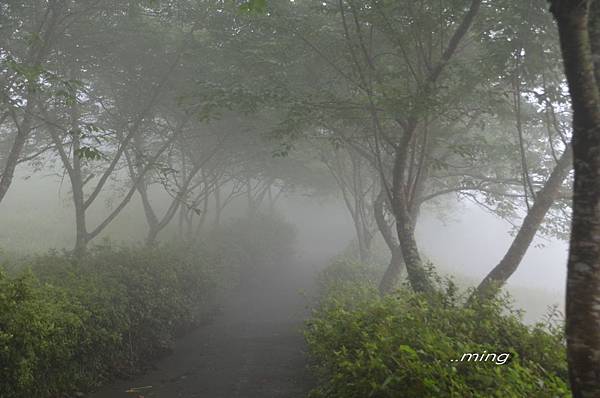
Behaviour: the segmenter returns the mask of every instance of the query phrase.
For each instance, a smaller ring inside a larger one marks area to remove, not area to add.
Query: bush
[[[361,294],[356,294],[357,289],[339,289],[340,286],[355,284],[357,264],[349,264],[347,274],[351,279],[325,283],[334,287],[322,299],[321,304],[307,325],[305,333],[315,372],[321,384],[311,392],[311,397],[345,398],[430,397],[537,397],[569,397],[563,330],[553,324],[529,326],[523,324],[518,313],[512,310],[507,297],[502,297],[493,302],[464,305],[453,284],[447,283],[442,292],[431,297],[400,289],[395,295],[379,298],[374,284],[362,283]],[[457,362],[463,353],[484,353],[511,353],[510,361],[502,365],[491,362]],[[336,275],[342,275],[343,262],[333,265]],[[320,275],[323,281],[331,280],[331,268]]]
[[[386,269],[379,265],[365,264],[349,258],[339,257],[333,261],[331,265],[321,271],[317,279],[317,293],[320,299],[324,300],[331,299],[335,299],[337,305],[342,305],[347,308],[358,302],[367,299],[376,295],[376,288]]]
[[[81,261],[64,254],[52,253],[29,260],[28,270],[15,277],[8,277],[6,273],[0,273],[0,386],[0,396],[4,398],[37,397],[56,397],[66,392],[88,390],[110,378],[133,373],[146,367],[149,361],[168,350],[175,336],[197,324],[213,310],[213,297],[221,283],[221,266],[217,255],[202,251],[191,252],[177,247],[165,246],[157,248],[117,248],[104,246],[95,248]]]

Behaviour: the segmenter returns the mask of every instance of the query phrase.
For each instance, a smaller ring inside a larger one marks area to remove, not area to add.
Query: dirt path
[[[172,354],[158,362],[155,370],[133,380],[116,382],[93,394],[90,398],[115,398],[136,396],[124,392],[131,387],[153,386],[140,394],[147,398],[279,398],[296,398],[305,397],[310,385],[306,367],[305,348],[300,329],[306,314],[306,300],[299,292],[310,288],[313,273],[311,267],[297,265],[266,276],[258,277],[233,294],[220,315],[210,324],[200,328],[178,341]]]

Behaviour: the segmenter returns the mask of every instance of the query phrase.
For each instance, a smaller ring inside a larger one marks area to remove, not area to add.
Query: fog
[[[92,397],[231,398],[311,397],[344,398],[423,396],[563,396],[568,391],[564,310],[574,182],[570,99],[556,26],[545,2],[424,1],[200,0],[9,0],[0,2],[0,398]],[[456,364],[476,354],[464,349],[502,356],[499,371]],[[479,381],[496,379],[495,391]]]
[[[479,280],[489,271],[490,264],[498,262],[511,242],[513,234],[510,224],[470,204],[460,207],[458,214],[451,216],[451,220],[441,220],[433,215],[425,216],[418,232],[422,240],[424,249],[435,263],[443,264],[454,272],[461,272]],[[563,300],[565,284],[566,271],[565,267],[568,249],[567,243],[560,240],[537,237],[528,251],[519,268],[511,278],[507,285],[523,288],[531,288],[548,290],[554,294],[557,300]],[[474,230],[471,225],[479,225],[478,229]]]
[[[441,213],[435,209],[424,212],[417,227],[417,236],[424,254],[438,267],[441,274],[457,278],[469,286],[475,286],[502,257],[514,237],[514,231],[510,223],[469,202],[460,202],[450,199],[448,206],[451,210]],[[25,169],[20,172],[11,190],[0,206],[4,211],[0,212],[0,222],[6,226],[0,238],[0,246],[5,250],[23,253],[38,252],[48,249],[70,249],[74,238],[72,208],[69,202],[69,185],[54,175],[46,175]],[[311,270],[310,279],[317,272],[327,266],[328,262],[350,247],[356,239],[352,218],[339,195],[334,193],[326,196],[299,191],[286,194],[275,207],[295,228],[297,233],[294,245],[294,256],[302,260],[294,265]],[[568,244],[562,240],[538,236],[531,245],[519,268],[507,283],[507,289],[512,292],[518,308],[525,309],[527,321],[537,321],[546,313],[547,307],[556,304],[563,308]],[[141,243],[146,229],[141,202],[134,200],[130,205],[99,239],[108,239],[117,243]],[[230,211],[229,217],[234,218],[243,215],[243,203]],[[97,213],[106,213],[110,206],[106,204],[97,208]],[[165,233],[166,240],[175,233],[173,228]],[[119,193],[108,193],[108,198]],[[154,200],[162,201],[160,194]]]

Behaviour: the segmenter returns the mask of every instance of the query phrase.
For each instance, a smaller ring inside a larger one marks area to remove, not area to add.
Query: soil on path
[[[118,381],[91,395],[91,398],[121,398],[142,396],[147,398],[305,398],[309,389],[310,381],[306,366],[305,346],[301,332],[302,325],[307,313],[307,300],[300,292],[310,290],[314,268],[305,264],[296,264],[269,274],[255,277],[237,291],[233,292],[220,313],[211,323],[192,332],[177,342],[172,353],[155,364],[154,370],[132,380]],[[125,393],[127,389],[150,386],[138,395]]]

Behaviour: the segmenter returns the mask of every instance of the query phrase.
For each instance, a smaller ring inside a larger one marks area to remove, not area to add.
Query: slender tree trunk
[[[598,87],[598,70],[594,71],[592,49],[597,50],[599,43],[590,42],[590,36],[597,40],[599,31],[598,1],[594,2],[594,12],[590,15],[590,0],[553,0],[551,10],[558,24],[560,41],[573,110],[573,131],[574,183],[572,228],[567,273],[566,318],[567,354],[571,386],[574,398],[600,398],[600,95]]]
[[[79,124],[79,113],[74,104],[70,110],[72,145],[72,149],[71,153],[72,161],[71,173],[69,173],[72,189],[72,193],[75,210],[76,234],[76,240],[74,250],[75,255],[79,257],[84,255],[87,249],[87,245],[90,239],[87,229],[86,220],[86,211],[84,195],[84,180],[82,172],[82,163],[79,153],[81,146]]]
[[[220,228],[221,218],[222,205],[221,202],[221,191],[219,186],[216,186],[214,191],[215,207],[215,214],[213,222],[213,230],[217,230]]]
[[[209,201],[209,194],[210,193],[206,192],[202,200],[202,208],[200,216],[199,214],[199,218],[194,234],[192,222],[194,218],[190,217],[190,222],[188,225],[188,233],[191,241],[194,237],[199,237],[207,218]]]
[[[570,144],[565,150],[542,189],[537,194],[534,202],[527,214],[517,234],[507,252],[499,263],[483,280],[478,287],[474,294],[481,298],[494,296],[512,275],[517,269],[541,225],[545,216],[551,207],[560,191],[561,186],[564,180],[572,168],[572,149]]]
[[[368,261],[370,257],[370,251],[368,246],[366,233],[368,232],[363,228],[362,221],[360,215],[356,210],[352,212],[352,216],[353,222],[355,229],[357,242],[358,246],[359,256],[359,260],[364,263]]]
[[[384,207],[386,195],[385,191],[382,189],[373,204],[374,217],[379,230],[390,252],[391,256],[390,262],[379,284],[379,290],[382,295],[388,294],[394,289],[405,266],[404,261],[400,247],[398,243],[394,238],[391,228],[385,218],[385,212]]]
[[[194,215],[193,211],[189,209],[185,209],[185,230],[184,237],[187,241],[191,241],[193,237],[194,227]],[[199,219],[199,225],[202,225],[203,221],[205,217],[205,212],[201,213]],[[184,209],[183,205],[181,209]]]
[[[187,212],[188,214],[188,210],[183,206],[179,208],[178,227],[178,237],[183,240],[185,236],[188,236],[184,232],[184,225],[185,225],[189,224],[187,222],[189,218]]]
[[[74,250],[75,256],[81,256],[85,254],[89,240],[89,235],[87,231],[86,220],[86,212],[83,199],[83,188],[80,180],[72,180],[73,200],[75,210],[76,232],[76,240]]]
[[[252,196],[252,190],[251,179],[249,176],[246,180],[246,184],[247,214],[248,218],[252,218],[255,214],[256,209],[255,207],[255,203]]]
[[[29,113],[26,113],[20,126],[17,126],[17,131],[10,151],[6,159],[2,173],[0,176],[0,202],[3,200],[12,182],[16,168],[21,154],[28,139],[31,127],[31,117]],[[30,108],[29,103],[26,108],[26,112],[32,112]]]

